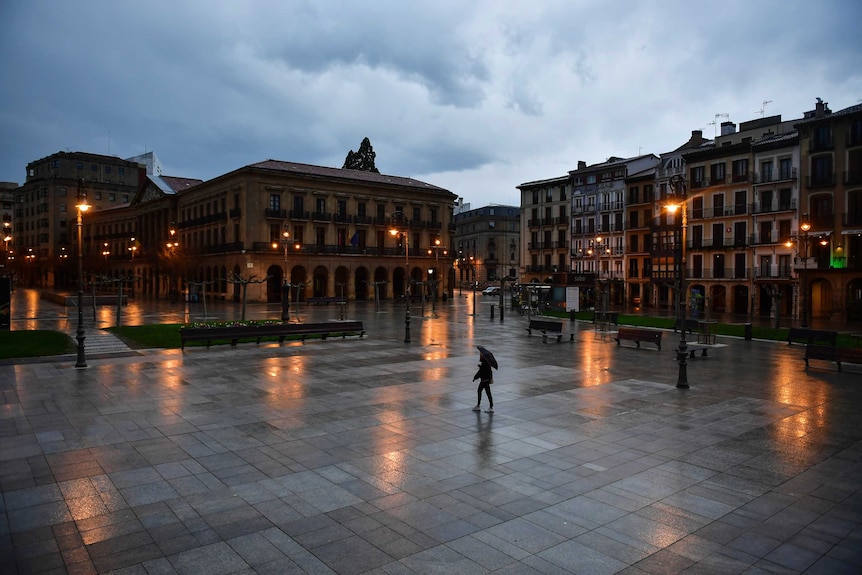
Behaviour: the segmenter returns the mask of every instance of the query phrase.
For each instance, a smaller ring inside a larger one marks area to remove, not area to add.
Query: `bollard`
[[[500,308],[500,318],[501,324],[504,320],[504,306],[501,305]]]
[[[752,324],[750,323],[745,323],[744,326],[744,337],[746,341],[751,341],[752,339]]]
[[[494,320],[494,316],[495,310],[494,311],[494,306],[493,303],[490,307],[490,319],[493,320]]]

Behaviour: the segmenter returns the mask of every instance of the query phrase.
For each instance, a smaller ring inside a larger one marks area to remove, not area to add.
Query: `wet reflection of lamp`
[[[86,368],[87,366],[84,347],[85,333],[83,325],[83,237],[82,229],[83,223],[83,213],[87,211],[90,207],[87,201],[83,178],[80,178],[78,185],[77,202],[76,206],[77,212],[76,224],[77,228],[78,267],[77,320],[77,327],[76,338],[78,347],[77,354],[76,368]]]

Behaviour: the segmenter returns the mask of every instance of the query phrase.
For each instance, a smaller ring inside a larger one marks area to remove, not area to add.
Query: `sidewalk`
[[[0,421],[0,573],[342,573],[346,574],[439,573],[859,573],[862,568],[862,430],[858,422],[862,393],[862,366],[845,366],[844,373],[818,361],[805,373],[801,346],[719,337],[725,347],[688,362],[689,390],[675,388],[678,370],[672,349],[679,335],[666,331],[662,351],[595,339],[591,324],[575,322],[575,343],[547,343],[527,335],[522,317],[507,313],[504,322],[490,320],[490,298],[478,299],[475,316],[468,297],[421,309],[411,306],[411,343],[405,344],[404,306],[350,303],[347,316],[365,322],[367,337],[288,344],[257,344],[87,356],[89,368],[76,371],[73,358],[0,367],[0,384],[5,402]],[[474,413],[477,343],[491,348],[500,363],[493,387],[495,414]],[[13,314],[13,324],[71,325],[66,310],[34,306],[31,313]],[[160,319],[203,313],[158,304],[129,317]],[[302,321],[328,321],[339,312],[326,306],[302,306]],[[250,305],[248,317],[267,317],[280,307]],[[228,304],[206,311],[221,319],[238,312]],[[106,312],[97,325],[114,321]]]

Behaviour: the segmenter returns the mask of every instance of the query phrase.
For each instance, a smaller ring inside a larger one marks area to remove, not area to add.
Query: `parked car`
[[[500,288],[496,286],[489,286],[482,291],[482,294],[485,295],[494,296],[499,295],[500,291]]]

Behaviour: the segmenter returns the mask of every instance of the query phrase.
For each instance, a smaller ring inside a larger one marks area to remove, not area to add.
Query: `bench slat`
[[[660,351],[661,345],[662,332],[643,328],[623,327],[619,327],[615,338],[619,347],[622,340],[634,341],[639,349],[641,341],[649,342],[655,344]]]

